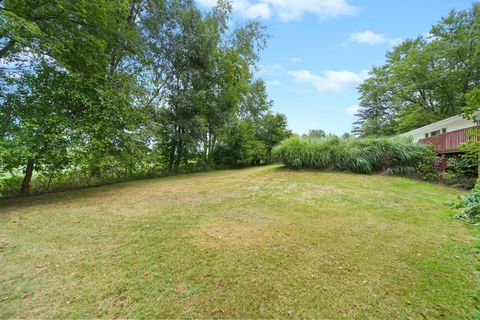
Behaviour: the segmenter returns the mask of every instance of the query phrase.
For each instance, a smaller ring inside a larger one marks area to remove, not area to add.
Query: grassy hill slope
[[[474,229],[455,219],[443,203],[456,197],[459,191],[441,186],[400,178],[332,173],[294,172],[272,166],[139,181],[49,195],[0,202],[0,318],[101,317],[264,318],[278,317],[353,318],[439,318],[460,319],[470,317],[472,309],[471,295],[479,283],[474,273],[477,262],[473,253]]]

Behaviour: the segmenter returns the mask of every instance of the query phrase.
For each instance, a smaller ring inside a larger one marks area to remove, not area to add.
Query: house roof
[[[446,126],[449,124],[459,120],[466,119],[465,114],[462,114],[454,116],[435,122],[425,126],[421,127],[415,129],[401,134],[402,136],[405,135],[413,135],[425,132],[426,131],[430,131],[437,128],[442,126]],[[478,116],[480,115],[480,111],[478,111],[473,114],[473,116]]]

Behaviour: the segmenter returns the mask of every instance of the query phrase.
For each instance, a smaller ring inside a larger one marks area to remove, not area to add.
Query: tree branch
[[[17,42],[16,40],[12,39],[10,39],[8,43],[2,48],[0,50],[0,58],[2,58],[6,56],[9,50],[11,50],[13,47]]]

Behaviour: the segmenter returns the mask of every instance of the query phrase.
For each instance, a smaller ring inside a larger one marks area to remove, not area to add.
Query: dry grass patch
[[[207,222],[201,224],[197,227],[191,230],[192,242],[197,245],[206,248],[238,249],[239,248],[256,248],[258,249],[267,245],[275,245],[275,243],[285,240],[286,236],[281,233],[285,223],[283,219],[270,213],[245,207],[235,208],[226,205],[225,210],[229,212],[222,214],[222,217],[215,217]]]
[[[213,248],[221,246],[232,247],[250,247],[252,246],[259,247],[270,241],[273,236],[271,230],[268,229],[268,226],[248,223],[223,221],[214,223],[204,224],[192,231],[193,237],[193,243],[206,248]]]

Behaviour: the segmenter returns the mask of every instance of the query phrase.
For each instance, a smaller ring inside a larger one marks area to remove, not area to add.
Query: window
[[[440,130],[437,130],[430,132],[430,136],[435,136],[440,134]]]
[[[442,134],[447,132],[447,128],[442,128]]]
[[[428,138],[429,134],[427,133],[425,133],[425,138]]]

